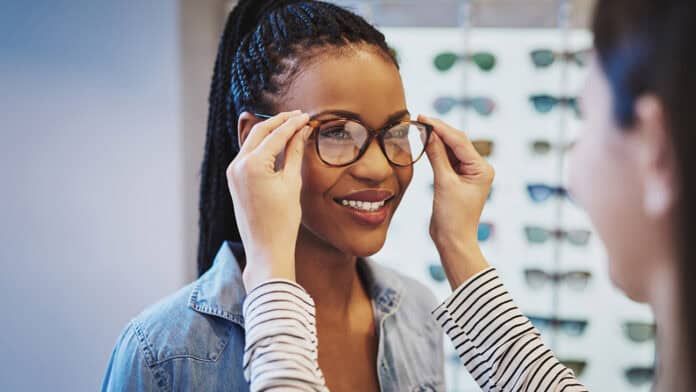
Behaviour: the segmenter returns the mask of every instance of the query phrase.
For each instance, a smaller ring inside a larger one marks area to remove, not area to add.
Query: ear
[[[657,219],[664,217],[670,213],[676,201],[678,193],[676,178],[676,165],[673,144],[662,101],[653,94],[647,94],[638,98],[635,105],[636,122],[634,129],[629,132],[635,132],[635,144],[639,175],[643,184],[643,206],[647,216]]]
[[[263,120],[253,115],[252,113],[246,111],[241,113],[238,119],[237,130],[237,137],[239,149],[243,145],[250,133],[253,126]]]

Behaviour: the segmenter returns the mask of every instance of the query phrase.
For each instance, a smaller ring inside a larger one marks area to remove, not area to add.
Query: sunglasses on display
[[[570,319],[563,319],[552,317],[528,316],[528,318],[534,326],[541,330],[546,330],[553,329],[563,332],[569,336],[577,337],[582,335],[585,331],[588,324],[588,320]]]
[[[482,157],[488,157],[492,155],[495,144],[492,140],[473,140],[472,143],[474,147],[477,151]]]
[[[567,230],[559,229],[551,230],[537,226],[526,226],[524,229],[528,242],[535,244],[542,244],[553,238],[557,240],[561,240],[563,239],[567,240],[570,244],[578,246],[584,246],[588,244],[591,233],[589,230]]]
[[[493,233],[494,227],[495,226],[491,223],[481,222],[478,226],[477,233],[477,237],[478,241],[483,242],[488,241],[491,237]]]
[[[633,342],[640,343],[650,341],[655,339],[656,330],[656,326],[654,323],[638,322],[625,322],[623,325],[624,332],[627,338]]]
[[[481,116],[487,116],[491,115],[495,108],[495,102],[491,99],[486,97],[458,98],[458,99],[451,97],[439,97],[434,101],[433,106],[434,110],[439,114],[447,114],[456,106],[461,106],[467,108],[471,108]]]
[[[530,148],[532,152],[539,155],[543,155],[548,154],[551,150],[556,149],[562,152],[566,152],[572,149],[574,145],[573,142],[562,144],[552,144],[551,142],[544,140],[535,140],[530,143]]]
[[[530,288],[535,289],[539,289],[543,287],[548,283],[558,284],[563,283],[573,290],[582,290],[586,288],[592,275],[589,271],[578,271],[556,272],[550,273],[541,269],[529,268],[524,270],[525,281]]]
[[[581,114],[577,99],[576,97],[570,97],[564,96],[558,97],[546,94],[539,94],[537,95],[533,95],[529,97],[530,102],[532,103],[537,112],[545,114],[550,112],[554,107],[558,105],[570,108],[574,111],[575,115],[579,118]]]
[[[393,165],[403,167],[412,165],[422,157],[432,132],[432,125],[416,121],[399,121],[380,129],[372,129],[363,124],[359,119],[346,118],[331,114],[321,114],[310,119],[308,124],[312,129],[312,133],[317,154],[324,164],[334,167],[342,167],[350,165],[360,159],[367,150],[372,141],[376,138],[383,153],[389,162]],[[267,119],[273,117],[268,115],[254,113],[256,117]]]
[[[534,202],[539,203],[543,202],[547,200],[553,196],[564,197],[571,198],[566,188],[562,187],[558,187],[550,186],[543,184],[528,184],[527,187],[527,191],[530,197]]]
[[[481,70],[486,72],[491,71],[495,66],[496,62],[496,58],[491,52],[477,52],[469,54],[463,54],[461,55],[450,51],[440,53],[435,57],[433,62],[436,69],[442,72],[449,70],[459,61],[469,61],[473,63]]]
[[[586,49],[575,51],[564,51],[560,52],[547,49],[538,49],[530,52],[530,56],[534,65],[538,68],[543,68],[551,66],[556,60],[575,63],[577,65],[581,67],[586,65],[590,53],[590,49]]]
[[[442,265],[438,264],[430,264],[428,267],[428,271],[430,276],[434,281],[439,282],[444,282],[447,278],[443,268]]]
[[[563,365],[573,371],[576,377],[581,377],[585,370],[587,366],[587,361],[583,360],[568,359],[564,360],[559,360]]]
[[[630,368],[626,369],[624,373],[627,381],[633,386],[637,387],[645,385],[653,381],[655,372],[654,367],[635,366]]]

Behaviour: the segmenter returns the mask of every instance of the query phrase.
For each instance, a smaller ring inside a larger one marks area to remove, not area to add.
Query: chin
[[[351,246],[352,251],[349,252],[357,257],[364,258],[370,257],[378,252],[382,249],[384,245],[384,241],[380,241],[379,243],[367,244],[356,244],[355,246]]]
[[[639,283],[639,277],[636,275],[635,270],[631,271],[623,271],[619,266],[615,259],[609,259],[609,274],[612,284],[626,295],[630,300],[640,303],[645,303],[647,300],[644,290]]]
[[[335,248],[348,255],[364,258],[374,255],[382,249],[386,240],[386,232],[378,231],[377,232],[365,233],[361,233],[357,232],[352,235],[347,235],[334,239],[337,241],[331,241]]]

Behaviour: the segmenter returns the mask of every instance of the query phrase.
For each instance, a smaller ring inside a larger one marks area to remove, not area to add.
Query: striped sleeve
[[[318,351],[314,302],[310,295],[299,285],[287,280],[270,280],[260,285],[251,291],[244,301],[243,310],[245,320],[246,340],[243,359],[244,375],[250,386],[250,391],[327,391],[324,378],[318,364]]]
[[[468,371],[484,391],[549,391],[578,392],[587,390],[575,377],[572,371],[561,364],[550,350],[543,342],[538,331],[516,306],[493,267],[491,267],[472,277],[458,288],[439,306],[433,311],[433,315],[449,337]]]

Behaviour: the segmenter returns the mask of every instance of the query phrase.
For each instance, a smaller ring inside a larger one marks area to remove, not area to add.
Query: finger
[[[306,125],[309,119],[309,115],[305,113],[298,116],[294,116],[288,119],[279,127],[264,139],[255,151],[255,153],[265,158],[276,157],[280,154],[294,135]]]
[[[252,151],[265,139],[267,135],[280,126],[290,118],[300,115],[301,111],[297,110],[292,112],[282,112],[266,120],[260,122],[255,125],[252,128],[246,140],[241,147],[239,155],[243,155]]]
[[[288,144],[286,151],[285,163],[284,168],[284,172],[299,176],[300,175],[304,152],[307,140],[312,130],[312,128],[308,126],[304,126],[300,131],[294,134],[294,135]]]
[[[434,176],[437,178],[449,172],[454,173],[454,169],[450,163],[445,145],[437,134],[433,133],[426,149],[426,153],[431,164]]]
[[[442,140],[446,146],[450,148],[458,160],[462,162],[478,161],[483,159],[482,158],[465,133],[450,126],[441,120],[420,115],[419,120],[432,125],[434,131]]]

